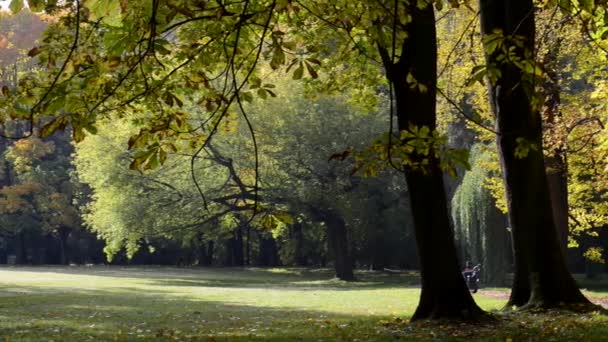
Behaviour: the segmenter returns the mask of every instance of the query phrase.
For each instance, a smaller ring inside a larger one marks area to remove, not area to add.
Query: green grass
[[[509,336],[515,340],[555,339],[567,341],[574,339],[605,341],[608,336],[608,318],[598,314],[578,315],[555,313],[549,315],[513,314],[501,315],[496,325],[480,327],[407,323],[417,304],[419,292],[417,275],[413,273],[396,274],[358,273],[359,282],[347,283],[335,280],[327,270],[289,269],[182,269],[155,267],[101,267],[44,267],[0,268],[0,341],[83,341],[168,340],[191,341],[237,340],[315,341],[426,340],[473,339],[505,341]],[[486,310],[496,310],[504,306],[504,298],[484,296],[482,292],[474,297],[478,304]],[[591,294],[596,297],[608,297],[608,293],[597,290]]]

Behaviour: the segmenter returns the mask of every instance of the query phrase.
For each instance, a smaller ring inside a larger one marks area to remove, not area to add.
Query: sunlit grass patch
[[[239,269],[182,269],[162,267],[113,267],[102,266],[89,268],[36,267],[14,268],[0,268],[0,340],[8,337],[12,341],[158,340],[269,340],[284,341],[301,339],[306,340],[381,341],[389,339],[416,340],[439,340],[462,337],[458,329],[411,324],[407,322],[416,308],[419,294],[417,273],[393,273],[357,272],[358,282],[349,283],[336,280],[329,270],[243,268]],[[532,317],[524,318],[525,325],[520,325],[516,315],[504,318],[499,332],[492,333],[488,328],[466,338],[492,340],[509,336],[532,337],[539,333],[539,324],[572,326],[563,336],[578,336],[576,331],[588,330],[606,322],[604,316],[571,318],[566,315],[553,322]],[[475,297],[478,304],[486,310],[499,310],[504,304],[506,298],[485,296],[483,288]],[[509,331],[522,328],[524,332],[518,335]],[[490,289],[507,295],[506,289]],[[600,297],[603,292],[593,292]]]

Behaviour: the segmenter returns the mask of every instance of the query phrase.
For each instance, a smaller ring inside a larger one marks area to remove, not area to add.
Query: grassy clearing
[[[0,268],[0,340],[13,341],[160,340],[229,341],[250,340],[337,340],[350,341],[474,339],[488,340],[557,338],[566,341],[574,339],[605,340],[608,335],[608,318],[600,315],[511,315],[502,315],[497,327],[443,326],[406,323],[416,307],[419,293],[417,274],[391,274],[359,273],[360,282],[345,283],[332,279],[329,271],[296,269],[183,269],[152,267],[101,267],[53,267]],[[476,297],[478,304],[487,310],[498,310],[506,301],[499,296],[484,296],[482,291]],[[595,291],[592,296],[608,298],[608,292]]]

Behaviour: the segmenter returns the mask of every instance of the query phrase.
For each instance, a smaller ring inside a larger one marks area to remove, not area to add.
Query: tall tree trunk
[[[21,230],[17,235],[18,241],[16,251],[16,263],[19,264],[23,264],[27,263],[27,251],[25,233]]]
[[[207,261],[209,266],[212,266],[214,261],[215,244],[213,240],[209,240],[211,241],[208,241],[207,251],[208,261]]]
[[[387,257],[385,245],[385,234],[383,229],[376,227],[375,231],[374,229],[371,245],[371,262],[370,266],[371,270],[382,271],[387,265]]]
[[[306,256],[304,254],[304,236],[302,228],[302,223],[296,222],[291,226],[292,238],[294,241],[294,261],[296,266],[304,266],[308,265]]]
[[[349,250],[346,226],[342,217],[328,213],[325,218],[328,240],[330,248],[330,252],[333,257],[336,277],[342,280],[349,281],[355,280],[353,269],[353,262]]]
[[[251,227],[248,225],[246,228],[246,238],[245,265],[249,266],[250,264],[250,254],[251,244]]]
[[[509,268],[509,260],[511,259],[510,240],[509,232],[507,229],[508,224],[505,216],[497,209],[495,205],[491,204],[488,210],[487,216],[484,228],[485,232],[485,245],[484,256],[482,267],[482,278],[484,284],[496,286],[504,286],[506,281],[506,274]],[[494,203],[494,200],[487,189],[483,189],[486,193],[485,197],[489,203]]]
[[[235,264],[234,255],[235,257],[235,240],[234,236],[224,241],[226,242],[224,243],[225,249],[225,255],[224,259],[223,266],[234,266]]]
[[[214,245],[213,240],[205,241],[204,236],[201,232],[198,237],[199,246],[199,250],[198,254],[199,263],[198,261],[199,266],[211,266],[213,259],[213,249]]]
[[[60,264],[65,265],[69,264],[68,263],[67,250],[67,241],[70,231],[71,230],[67,227],[60,226],[58,230],[58,235],[60,247]]]
[[[234,266],[239,266],[241,267],[245,265],[243,240],[243,234],[242,227],[240,226],[235,229],[234,234],[234,242],[233,247],[234,259]]]
[[[505,57],[502,49],[498,48],[487,57],[486,64],[501,71],[501,76],[490,88],[491,105],[496,118],[497,140],[505,187],[509,212],[509,221],[513,234],[515,261],[515,276],[509,305],[532,307],[551,307],[566,303],[588,303],[587,299],[582,295],[566,267],[558,237],[552,210],[542,149],[542,121],[538,110],[533,108],[534,82],[531,75],[526,75]],[[501,29],[505,36],[516,35],[523,38],[523,49],[517,48],[516,52],[523,58],[533,58],[535,29],[534,25],[534,9],[532,0],[480,0],[482,28],[483,33],[486,37]],[[527,148],[527,153],[520,153]]]
[[[271,234],[263,233],[259,233],[259,261],[261,266],[278,266],[278,262],[279,258],[277,245],[275,240]]]
[[[350,253],[346,225],[342,217],[331,209],[320,209],[309,205],[309,210],[315,219],[324,222],[326,226],[326,231],[329,254],[333,259],[335,272],[337,278],[346,281],[354,281],[353,261]],[[325,264],[322,258],[320,263]]]
[[[461,274],[454,242],[454,235],[448,212],[444,182],[439,160],[432,151],[427,154],[413,154],[409,156],[415,162],[427,161],[423,171],[419,168],[406,168],[405,175],[409,193],[420,262],[422,289],[419,304],[411,320],[428,319],[476,319],[484,313],[474,302]],[[379,47],[388,80],[394,85],[396,99],[399,130],[409,130],[411,125],[419,128],[427,126],[432,132],[436,127],[436,118],[437,50],[434,9],[429,5],[420,10],[415,3],[406,5],[412,20],[403,28],[407,33],[407,37],[398,45],[402,54],[396,63],[391,57],[386,47]],[[421,89],[407,80],[412,76],[419,84],[427,88]]]

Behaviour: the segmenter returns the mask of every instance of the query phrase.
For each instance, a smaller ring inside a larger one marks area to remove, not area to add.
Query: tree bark
[[[501,61],[500,56],[505,54],[499,48],[485,58],[487,65],[501,70],[501,75],[495,83],[490,85],[490,99],[496,122],[497,138],[509,213],[509,221],[513,234],[515,265],[515,274],[511,297],[507,305],[530,307],[554,307],[564,304],[590,303],[581,293],[566,267],[560,246],[552,210],[542,149],[542,121],[538,110],[533,108],[534,85],[520,69],[507,59]],[[534,9],[532,0],[480,0],[482,31],[486,37],[501,29],[505,36],[516,35],[524,39],[523,49],[517,47],[516,52],[521,56],[531,56],[534,49]],[[516,153],[522,150],[522,144],[530,147],[526,153]]]
[[[279,263],[278,250],[276,242],[272,235],[265,233],[259,233],[259,262],[261,266],[272,266],[270,267],[278,266]]]
[[[207,241],[204,240],[204,234],[199,232],[198,239],[198,245],[199,249],[198,254],[198,266],[211,266],[213,258],[213,240]]]
[[[234,259],[233,257],[234,262],[234,266],[239,266],[241,267],[245,265],[244,252],[243,247],[243,234],[242,227],[240,226],[235,229],[234,234],[234,240],[233,247]]]
[[[207,243],[207,251],[206,255],[205,264],[207,266],[211,266],[213,265],[214,257],[214,250],[215,244],[213,240],[209,240]]]
[[[510,234],[507,228],[508,224],[505,215],[498,210],[494,204],[494,200],[488,192],[486,199],[492,204],[489,210],[485,228],[485,256],[482,266],[482,280],[484,284],[502,287],[506,285],[506,275],[509,269],[510,264],[509,262],[512,258],[510,247]],[[483,189],[487,192],[489,190]]]
[[[381,228],[377,227],[373,234],[371,248],[371,259],[370,268],[371,270],[380,271],[387,267],[388,262],[387,261],[388,257],[386,253],[385,242],[385,235]]]
[[[19,264],[26,264],[27,262],[27,250],[25,234],[22,230],[17,234],[18,242],[16,250],[16,263]]]
[[[234,266],[235,264],[234,256],[235,254],[234,250],[235,248],[235,240],[234,236],[224,241],[226,242],[224,243],[225,249],[225,255],[224,259],[223,266]]]
[[[302,228],[302,223],[296,222],[291,226],[292,238],[294,241],[294,261],[296,266],[307,266],[307,259],[304,253],[304,236]]]
[[[67,265],[68,263],[67,252],[67,241],[70,231],[71,230],[67,227],[63,227],[63,226],[58,228],[58,235],[60,247],[60,264],[63,265]]]
[[[354,281],[353,262],[349,250],[346,226],[342,217],[329,213],[325,216],[325,220],[327,231],[327,235],[330,248],[330,252],[333,256],[336,275],[340,280],[349,281]]]
[[[251,250],[250,252],[251,246],[251,227],[248,225],[246,228],[246,238],[245,265],[249,266],[251,261],[250,257],[251,255]]]
[[[438,159],[432,150],[428,155],[414,154],[409,157],[417,161],[427,160],[426,168],[422,169],[407,168],[404,173],[408,187],[420,262],[422,289],[419,304],[411,320],[430,319],[476,319],[482,316],[483,312],[475,303],[464,281],[458,263],[453,230],[449,218],[443,176]],[[397,109],[398,125],[400,130],[408,130],[411,124],[418,128],[426,126],[432,131],[436,128],[437,47],[434,10],[429,4],[423,9],[419,9],[415,3],[406,5],[407,11],[411,16],[411,21],[403,28],[409,36],[399,43],[402,54],[397,62],[391,58],[387,48],[379,47],[388,80],[394,85]],[[416,81],[426,87],[426,92],[407,81],[409,73]]]
[[[355,280],[352,257],[350,253],[346,225],[343,218],[331,209],[318,209],[320,208],[310,206],[309,210],[315,219],[324,222],[326,227],[327,240],[329,252],[333,259],[335,272],[338,279],[346,281],[353,281]]]

